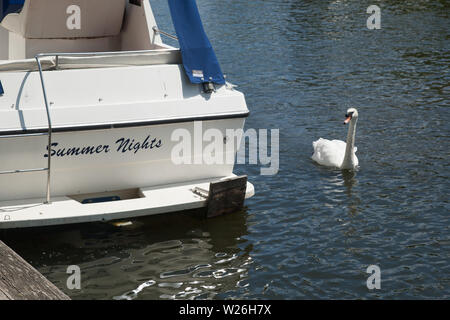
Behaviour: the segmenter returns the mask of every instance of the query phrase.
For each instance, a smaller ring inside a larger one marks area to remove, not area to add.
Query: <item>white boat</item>
[[[234,180],[233,163],[205,164],[194,160],[204,157],[202,148],[192,147],[192,164],[178,164],[174,162],[172,150],[177,143],[171,138],[175,129],[185,129],[194,136],[197,127],[218,129],[226,138],[226,129],[242,129],[249,113],[243,94],[222,79],[212,48],[205,48],[213,64],[215,74],[210,75],[210,65],[196,67],[197,60],[190,66],[189,38],[207,43],[194,1],[169,1],[181,49],[163,43],[161,35],[165,35],[157,26],[149,0],[26,0],[20,1],[0,0],[0,136],[0,229],[29,227],[121,219],[203,207],[208,204],[209,189],[212,182]],[[254,195],[254,187],[246,181],[245,198]],[[233,157],[239,147],[238,143],[223,153],[231,152]],[[181,3],[190,7],[175,7]]]

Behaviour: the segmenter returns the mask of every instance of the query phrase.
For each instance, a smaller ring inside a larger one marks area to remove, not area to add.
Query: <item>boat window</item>
[[[0,79],[0,95],[1,97],[4,93],[3,87]]]

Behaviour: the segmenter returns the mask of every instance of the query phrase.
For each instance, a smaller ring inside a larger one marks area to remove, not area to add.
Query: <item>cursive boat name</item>
[[[131,138],[121,138],[115,141],[114,145],[105,144],[95,145],[81,146],[61,147],[58,142],[53,142],[51,145],[51,156],[62,157],[79,156],[84,155],[105,154],[110,152],[125,153],[133,153],[135,154],[140,151],[149,150],[162,147],[162,140],[157,138],[153,138],[149,135],[142,141]],[[48,158],[48,146],[46,147],[47,153],[43,156]]]

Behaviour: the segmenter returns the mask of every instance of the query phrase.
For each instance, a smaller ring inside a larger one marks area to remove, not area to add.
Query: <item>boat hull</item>
[[[50,193],[52,197],[69,196],[75,195],[180,183],[184,181],[192,181],[232,175],[234,163],[228,160],[234,158],[240,141],[233,141],[233,146],[224,146],[231,141],[219,141],[213,151],[215,159],[223,159],[210,164],[205,158],[205,149],[211,142],[203,141],[203,134],[209,129],[214,129],[225,137],[232,130],[242,129],[246,118],[221,119],[205,121],[191,121],[150,125],[121,127],[117,128],[84,130],[80,128],[70,131],[52,133]],[[48,136],[16,136],[11,138],[0,138],[0,171],[37,168],[46,168],[48,160],[47,153]],[[47,189],[47,171],[0,175],[0,201],[45,198]],[[188,156],[182,164],[181,158],[186,154],[174,152],[174,148],[179,151],[181,146],[186,147]],[[183,132],[191,137],[190,141],[185,141],[175,132]],[[180,145],[183,141],[188,144]]]
[[[208,179],[193,181],[184,181],[183,183],[136,189],[139,197],[117,201],[95,202],[80,202],[78,198],[62,197],[55,197],[51,203],[45,204],[36,199],[4,202],[0,202],[0,229],[7,229],[50,226],[79,223],[96,222],[105,222],[115,220],[133,219],[139,217],[200,208],[208,206],[208,197],[195,191],[199,188],[208,193],[212,182],[238,178],[233,175],[213,180]],[[254,195],[254,188],[252,184],[247,182],[244,198],[248,198]],[[120,195],[130,191],[114,192],[109,194]]]

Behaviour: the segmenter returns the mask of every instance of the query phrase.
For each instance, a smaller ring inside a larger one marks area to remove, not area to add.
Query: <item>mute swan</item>
[[[312,159],[321,165],[343,169],[353,169],[358,165],[359,161],[355,154],[358,148],[354,147],[356,129],[356,125],[358,118],[358,111],[354,108],[349,108],[345,116],[346,117],[344,124],[350,123],[348,132],[346,142],[339,140],[329,140],[320,138],[313,143],[314,152],[312,156]]]

